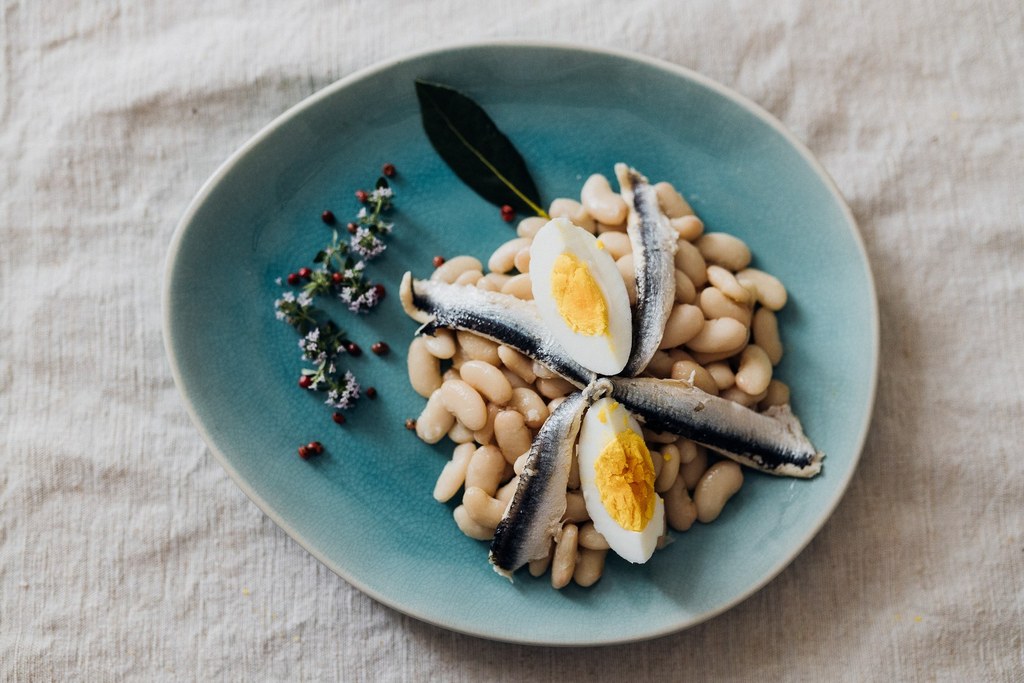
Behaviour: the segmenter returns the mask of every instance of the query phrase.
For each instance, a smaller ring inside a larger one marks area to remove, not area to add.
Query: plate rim
[[[173,380],[190,420],[217,461],[246,496],[296,543],[339,577],[370,598],[402,614],[450,631],[495,641],[526,645],[569,647],[587,647],[630,643],[654,639],[686,630],[728,611],[765,587],[795,560],[831,518],[847,490],[861,459],[873,417],[879,373],[880,325],[877,292],[870,259],[859,227],[850,207],[832,177],[806,146],[772,114],[751,99],[689,68],[648,55],[623,49],[586,45],[569,41],[502,39],[448,43],[432,48],[410,51],[367,66],[337,80],[297,102],[275,117],[224,160],[198,189],[176,225],[170,241],[162,275],[162,337]],[[850,465],[817,522],[806,529],[794,548],[767,571],[761,579],[720,606],[669,626],[620,637],[552,641],[510,637],[495,629],[485,631],[461,627],[401,604],[365,585],[316,549],[250,486],[215,443],[198,414],[185,386],[171,334],[172,279],[183,239],[198,212],[212,192],[240,161],[280,127],[317,103],[352,84],[409,61],[419,60],[441,54],[491,48],[522,48],[532,50],[568,50],[614,58],[647,66],[696,83],[729,100],[767,124],[791,146],[822,182],[840,209],[865,269],[870,307],[872,365],[864,418]]]

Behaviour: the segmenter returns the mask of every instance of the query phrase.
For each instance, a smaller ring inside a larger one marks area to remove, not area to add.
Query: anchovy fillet
[[[643,418],[649,427],[678,434],[716,451],[740,463],[770,474],[803,478],[809,478],[819,474],[824,454],[817,451],[803,432],[800,422],[788,405],[770,408],[762,414],[728,400],[707,393],[685,381],[647,378],[612,379],[612,397]]]
[[[510,578],[516,570],[531,560],[546,557],[553,537],[561,528],[566,505],[566,492],[572,457],[584,410],[591,401],[588,393],[575,392],[565,399],[549,417],[535,437],[513,498],[496,530],[490,548],[489,559],[496,572]]]
[[[585,387],[595,378],[595,374],[572,359],[555,339],[543,322],[534,304],[502,293],[483,290],[471,285],[455,285],[437,281],[415,280],[406,272],[400,287],[400,298],[407,314],[424,325],[419,332],[430,332],[439,326],[470,331],[515,349],[536,360],[578,387]]]
[[[629,359],[621,375],[629,377],[635,376],[645,369],[661,343],[666,322],[672,310],[675,298],[675,273],[674,258],[677,242],[677,234],[660,208],[655,190],[644,176],[634,169],[620,163],[614,167],[619,181],[621,194],[630,208],[627,230],[632,246],[636,275],[637,299],[633,319],[633,343]]]

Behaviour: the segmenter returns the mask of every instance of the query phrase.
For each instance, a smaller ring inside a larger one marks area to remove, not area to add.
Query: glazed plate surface
[[[790,563],[828,518],[849,482],[863,446],[874,398],[878,350],[877,306],[867,259],[851,214],[824,171],[782,126],[754,104],[697,74],[647,58],[560,45],[501,43],[450,48],[392,61],[344,79],[295,106],[258,134],[216,172],[189,207],[171,244],[165,282],[165,338],[172,369],[191,416],[213,453],[246,494],[291,536],[352,585],[397,610],[444,627],[490,639],[557,645],[603,644],[649,638],[686,628],[720,613],[756,591]],[[781,278],[791,298],[779,316],[786,355],[776,374],[792,387],[793,405],[815,446],[827,453],[823,474],[812,481],[775,478],[748,471],[744,487],[713,525],[696,525],[641,567],[610,556],[603,578],[592,588],[551,589],[548,578],[532,579],[524,570],[512,585],[489,568],[486,545],[463,536],[452,521],[451,507],[432,500],[433,483],[452,450],[450,441],[428,447],[402,426],[425,402],[408,385],[404,353],[417,325],[403,314],[396,292],[403,272],[428,277],[433,256],[470,253],[483,260],[514,232],[491,207],[460,182],[437,156],[422,131],[413,83],[416,77],[447,84],[470,95],[485,108],[526,158],[546,204],[560,196],[577,197],[585,177],[624,161],[679,188],[711,231],[728,231],[748,242],[756,265]],[[385,283],[389,294],[378,309],[361,317],[339,306],[327,310],[365,350],[377,339],[391,344],[392,354],[345,359],[364,387],[377,387],[377,401],[361,400],[343,428],[333,424],[321,397],[295,388],[302,364],[295,331],[274,317],[275,279],[305,265],[331,238],[319,215],[328,207],[344,222],[359,210],[352,191],[371,187],[385,161],[396,164],[394,230],[386,253],[367,267],[373,280]],[[306,463],[295,455],[297,445],[315,439],[324,442],[327,453]]]

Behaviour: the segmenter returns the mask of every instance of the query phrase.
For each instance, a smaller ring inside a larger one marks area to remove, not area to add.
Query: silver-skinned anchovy
[[[645,424],[657,430],[664,430],[683,436],[741,463],[770,474],[803,478],[809,478],[819,474],[824,454],[816,450],[804,433],[800,423],[788,405],[771,407],[764,413],[759,413],[733,402],[707,393],[685,381],[647,378],[611,379],[613,398],[644,419]]]
[[[627,230],[630,239],[635,267],[637,298],[634,312],[633,341],[630,357],[621,375],[631,377],[643,371],[660,346],[666,322],[672,310],[675,298],[675,273],[674,258],[677,242],[677,234],[660,208],[655,190],[643,175],[625,164],[620,163],[615,166],[621,194],[630,208]]]
[[[554,410],[535,437],[513,498],[496,530],[490,548],[489,559],[496,572],[511,579],[513,573],[529,561],[546,557],[553,537],[561,528],[566,505],[566,491],[572,458],[584,411],[594,398],[594,390],[572,393]]]
[[[424,324],[419,332],[429,332],[438,326],[469,331],[515,349],[536,360],[578,387],[583,388],[595,378],[595,374],[572,359],[550,333],[532,302],[524,301],[507,294],[483,290],[471,285],[457,285],[436,281],[413,279],[410,273],[405,273],[400,288],[400,298],[406,313],[415,320]]]

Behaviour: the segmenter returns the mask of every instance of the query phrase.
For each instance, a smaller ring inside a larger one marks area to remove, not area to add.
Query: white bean
[[[760,308],[754,313],[752,324],[752,331],[754,342],[766,352],[772,365],[778,365],[782,358],[784,349],[780,338],[777,319],[776,315],[770,310],[766,308]]]
[[[696,453],[692,459],[681,464],[680,476],[683,480],[687,489],[692,491],[697,485],[701,477],[707,469],[707,450],[702,446],[696,445]]]
[[[581,202],[585,210],[599,222],[611,225],[619,224],[625,221],[628,213],[628,208],[625,202],[619,194],[613,191],[607,178],[599,173],[590,176],[584,184],[581,191]]]
[[[627,227],[625,222],[618,224],[614,224],[596,223],[596,232],[599,236],[603,236],[604,234],[612,232],[621,233],[627,233]]]
[[[666,517],[669,526],[678,531],[686,531],[690,528],[697,517],[697,507],[690,497],[683,477],[679,476],[665,493],[664,498]]]
[[[695,302],[697,297],[696,290],[693,283],[683,271],[675,269],[675,282],[676,286],[675,301],[681,303],[691,304]]]
[[[500,359],[497,353],[497,344],[494,342],[467,331],[462,330],[458,330],[456,334],[460,349],[465,355],[467,360],[475,360],[482,361],[495,366],[499,365]]]
[[[483,541],[487,541],[493,539],[494,533],[494,529],[483,526],[476,522],[468,513],[464,505],[459,505],[453,512],[454,519],[460,530],[468,537]]]
[[[602,534],[596,530],[592,521],[588,521],[578,527],[578,544],[583,547],[598,550],[606,550],[610,547]]]
[[[722,318],[727,317],[735,319],[747,326],[751,325],[752,311],[751,306],[741,304],[724,294],[721,290],[714,286],[704,287],[699,296],[699,306],[707,319]]]
[[[502,519],[506,507],[505,503],[494,498],[478,487],[467,487],[462,497],[462,505],[473,520],[482,526],[490,528],[496,528]]]
[[[457,368],[451,367],[445,371],[442,376],[442,380],[446,381],[454,379],[462,379]]]
[[[772,377],[772,365],[766,352],[757,345],[753,344],[747,346],[741,354],[738,369],[735,376],[735,385],[749,395],[757,395],[767,390]]]
[[[681,360],[673,364],[671,374],[671,379],[689,381],[692,374],[693,377],[693,385],[705,392],[712,395],[718,395],[719,390],[713,376],[702,366],[694,361],[686,360]]]
[[[455,285],[465,286],[474,285],[483,278],[483,273],[478,270],[468,270],[459,275],[454,282]]]
[[[728,297],[741,304],[747,304],[752,302],[753,298],[749,290],[740,284],[732,273],[721,266],[715,265],[709,265],[707,269],[707,275],[708,281]]]
[[[542,576],[547,570],[551,562],[555,548],[555,543],[552,541],[549,545],[548,553],[545,557],[529,561],[528,568],[530,575],[536,578]]]
[[[681,466],[691,462],[696,458],[698,447],[696,443],[684,437],[680,437],[675,444],[680,456]]]
[[[642,429],[644,441],[660,445],[674,443],[678,437],[676,435],[669,432],[657,432],[647,428]]]
[[[443,468],[437,480],[433,493],[435,500],[444,503],[451,499],[463,485],[470,460],[476,449],[475,445],[470,443],[460,445],[455,448],[451,459]]]
[[[474,360],[464,363],[460,369],[460,377],[489,401],[499,406],[504,406],[512,397],[512,386],[498,368],[486,362]]]
[[[608,550],[602,550],[583,548],[578,548],[578,558],[573,575],[573,581],[577,584],[583,587],[589,587],[596,583],[600,578],[602,574]]]
[[[673,443],[664,445],[661,450],[661,454],[663,462],[661,470],[656,476],[655,485],[655,490],[660,493],[666,492],[674,483],[678,475],[681,463],[680,453],[677,447]]]
[[[423,410],[416,421],[416,435],[426,443],[433,444],[441,440],[453,426],[456,418],[446,409],[441,393],[441,389],[437,389],[430,396]]]
[[[665,378],[669,376],[672,366],[674,362],[670,355],[664,351],[658,350],[654,354],[645,371],[652,376],[658,378]]]
[[[751,252],[745,243],[737,237],[726,233],[713,232],[704,234],[694,242],[707,262],[725,267],[734,272],[744,269],[751,263]]]
[[[520,456],[529,451],[532,443],[532,436],[530,431],[526,426],[523,416],[516,410],[504,410],[497,414],[494,421],[495,439],[506,461],[515,463]]]
[[[407,356],[408,373],[411,386],[418,394],[424,397],[430,397],[433,392],[441,386],[440,360],[428,351],[425,340],[420,336],[415,336],[410,344]]]
[[[699,307],[689,304],[677,304],[673,308],[666,323],[661,343],[659,348],[663,350],[675,347],[690,342],[701,334],[706,324],[703,314]]]
[[[685,273],[696,287],[702,287],[707,281],[707,265],[704,258],[695,245],[684,239],[679,239],[677,243],[677,248],[674,259],[675,267]]]
[[[704,224],[698,217],[693,215],[669,219],[670,225],[675,229],[679,238],[691,242],[700,237],[704,230]]]
[[[777,311],[784,307],[788,297],[786,289],[778,279],[770,274],[754,268],[746,268],[736,274],[736,278],[741,284],[752,283],[756,288],[758,301],[765,307],[773,311]]]
[[[575,453],[571,456],[569,476],[567,483],[567,489],[572,490],[577,490],[580,488],[581,484],[579,468],[579,460]]]
[[[512,276],[499,273],[488,273],[477,284],[478,287],[484,288],[490,291],[501,291],[504,286],[510,280]]]
[[[495,499],[502,501],[507,505],[514,496],[520,480],[518,475],[515,475],[506,483],[499,488],[495,495]]]
[[[566,508],[561,520],[578,524],[590,519],[582,493],[574,491],[569,491],[566,495]]]
[[[532,242],[530,238],[517,237],[504,243],[493,252],[488,261],[488,269],[494,273],[506,273],[513,269],[515,256],[521,249],[528,248]]]
[[[566,198],[558,198],[551,203],[548,213],[551,218],[566,217],[574,224],[586,230],[591,233],[595,233],[596,223],[593,217],[587,213],[582,204],[574,200]]]
[[[760,402],[758,406],[759,410],[765,410],[770,407],[775,406],[781,406],[790,402],[790,389],[786,384],[774,378],[769,384],[765,397]]]
[[[496,285],[485,275],[484,277],[477,281],[475,286],[481,290],[497,292],[500,291],[500,287]]]
[[[529,452],[527,451],[517,458],[513,466],[513,470],[516,475],[521,475],[525,468],[526,464],[528,460]]]
[[[660,206],[665,215],[670,218],[677,218],[694,214],[692,209],[688,203],[670,182],[659,182],[653,186]]]
[[[538,393],[549,400],[564,397],[576,390],[575,386],[566,380],[560,377],[553,378],[538,378],[535,385]]]
[[[470,430],[460,422],[457,419],[456,422],[448,432],[447,437],[457,444],[462,444],[475,442],[474,431]]]
[[[483,490],[489,495],[495,495],[505,470],[506,461],[497,447],[493,446],[482,446],[475,451],[469,463],[465,479],[465,485],[467,489],[474,486]]]
[[[681,361],[681,360],[694,361],[694,358],[687,352],[680,348],[673,348],[668,350],[668,354],[673,363]]]
[[[545,218],[536,216],[532,216],[521,220],[517,227],[517,236],[524,238],[533,238],[540,229],[549,221]]]
[[[634,258],[632,254],[627,254],[616,260],[616,266],[619,271],[627,290],[630,304],[635,305],[637,298],[637,294],[635,268]]]
[[[533,361],[532,368],[535,377],[549,379],[560,376],[548,368],[548,367],[537,361]]]
[[[557,589],[565,587],[572,579],[576,567],[578,531],[576,525],[571,523],[564,526],[558,539],[551,565],[552,579],[552,586]]]
[[[501,370],[502,374],[506,377],[513,389],[518,388],[528,388],[532,386],[532,383],[528,383],[510,369],[503,367]]]
[[[606,251],[615,260],[632,253],[632,245],[629,237],[626,233],[612,232],[603,235],[597,240],[598,248]]]
[[[477,259],[471,256],[461,255],[448,260],[433,272],[430,279],[434,281],[439,281],[451,284],[464,272],[473,270],[482,271],[483,267],[482,263]]]
[[[532,368],[533,361],[516,350],[508,346],[500,345],[497,350],[498,355],[501,361],[506,367],[517,375],[524,381],[531,384],[535,381],[537,377]]]
[[[533,300],[532,281],[529,273],[524,273],[511,277],[502,287],[500,292],[511,295],[522,300]]]
[[[733,386],[735,379],[735,374],[727,362],[717,361],[707,365],[706,369],[713,379],[719,390],[723,390]]]
[[[454,336],[451,330],[443,328],[437,328],[432,335],[422,335],[418,338],[422,339],[427,350],[430,354],[439,359],[450,359],[454,354],[456,349]]]
[[[523,415],[527,426],[535,430],[539,429],[547,419],[549,414],[546,404],[540,396],[532,390],[527,388],[517,388],[513,390],[513,395],[509,405]]]
[[[471,432],[481,429],[485,426],[487,419],[487,408],[482,396],[467,381],[460,380],[450,380],[443,383],[440,390],[442,399],[446,408]]]
[[[711,363],[733,358],[741,352],[747,343],[749,335],[744,337],[742,342],[735,347],[718,352],[703,352],[693,351],[693,359],[697,362],[705,366]]]
[[[473,435],[475,440],[482,445],[486,445],[491,444],[494,440],[494,420],[498,412],[500,412],[500,408],[492,403],[488,403],[487,408],[488,411],[487,422],[484,427],[479,430],[474,431]]]
[[[531,253],[529,248],[522,249],[515,255],[514,262],[515,269],[522,273],[528,273],[530,269],[531,257]]]
[[[694,494],[694,501],[697,507],[697,518],[705,524],[715,520],[720,514],[725,504],[741,487],[743,482],[743,476],[740,466],[733,461],[725,460],[715,464],[702,476]]]
[[[732,318],[718,318],[705,321],[699,333],[687,340],[686,345],[693,351],[705,353],[713,353],[732,349],[746,342],[748,332],[748,328],[740,322]]]
[[[724,399],[732,401],[745,407],[752,408],[767,396],[767,390],[755,395],[748,394],[736,386],[734,386],[720,392],[720,397]]]

